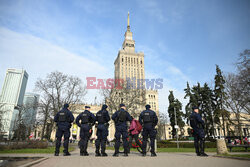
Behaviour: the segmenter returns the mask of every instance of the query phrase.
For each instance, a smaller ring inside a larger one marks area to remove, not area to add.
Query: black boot
[[[88,152],[84,152],[83,156],[84,155],[85,156],[89,156]]]
[[[125,148],[124,146],[124,156],[127,157],[128,156],[129,148],[127,145]]]
[[[55,152],[54,156],[59,156],[60,147],[56,146]]]
[[[106,146],[104,145],[103,147],[102,145],[101,152],[101,153],[103,157],[108,156],[108,154],[104,151],[106,150]],[[105,143],[106,144],[106,140]]]
[[[95,156],[97,157],[101,156],[100,152],[98,151],[97,150]]]
[[[104,157],[108,156],[108,154],[104,152],[102,154],[103,158]]]
[[[206,157],[209,156],[205,153],[201,153],[200,156]]]
[[[68,152],[66,152],[62,155],[66,156],[70,156],[71,154]]]
[[[119,155],[118,151],[117,153],[116,151],[113,155],[113,157],[118,157]]]
[[[154,157],[158,155],[154,152],[151,152],[151,157]]]

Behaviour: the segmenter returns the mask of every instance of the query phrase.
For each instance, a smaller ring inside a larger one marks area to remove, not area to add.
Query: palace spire
[[[130,22],[129,15],[129,11],[128,11],[127,24],[127,31],[130,31]]]

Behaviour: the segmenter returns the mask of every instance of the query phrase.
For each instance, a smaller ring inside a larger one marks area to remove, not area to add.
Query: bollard
[[[217,154],[228,154],[228,152],[226,144],[224,139],[217,139]]]

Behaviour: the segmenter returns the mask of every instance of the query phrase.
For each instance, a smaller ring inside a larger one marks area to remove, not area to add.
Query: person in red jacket
[[[136,144],[140,147],[142,148],[142,144],[141,143],[138,139],[139,133],[141,132],[142,128],[142,127],[138,120],[134,119],[131,122],[129,130],[129,147],[128,151],[130,154],[130,149],[132,146],[132,140],[135,139]]]

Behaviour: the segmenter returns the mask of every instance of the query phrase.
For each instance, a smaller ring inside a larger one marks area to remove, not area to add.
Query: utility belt
[[[128,121],[122,121],[118,120],[117,123],[123,123]]]
[[[98,125],[105,125],[105,126],[110,124],[107,122],[104,123],[98,123]]]
[[[109,127],[109,123],[107,122],[105,123],[98,123],[98,125],[104,125],[107,129]]]
[[[203,125],[201,124],[197,124],[197,128],[200,129],[204,129]]]
[[[155,126],[154,122],[145,122],[147,123],[143,123],[142,127],[143,125],[143,129],[145,126],[152,126],[154,128],[156,125]]]
[[[86,125],[93,126],[93,124],[91,123],[81,123],[81,125]]]
[[[146,124],[153,124],[153,122],[151,121],[150,122],[146,122],[142,123],[145,125]]]

